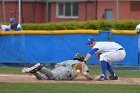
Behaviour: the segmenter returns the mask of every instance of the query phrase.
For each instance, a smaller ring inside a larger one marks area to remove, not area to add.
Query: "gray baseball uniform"
[[[72,80],[76,78],[78,76],[74,73],[73,69],[74,65],[78,63],[80,63],[80,61],[76,60],[69,60],[62,62],[58,63],[56,63],[60,66],[55,68],[56,69],[51,70],[51,71],[44,67],[40,70],[40,73],[39,70],[36,74],[35,72],[35,76],[38,78],[36,79],[42,79],[40,80],[44,79],[48,79],[61,80]],[[89,70],[87,66],[85,64],[84,71],[83,75],[87,78],[89,77],[89,73],[88,72]],[[71,75],[72,76],[68,76],[69,72]]]

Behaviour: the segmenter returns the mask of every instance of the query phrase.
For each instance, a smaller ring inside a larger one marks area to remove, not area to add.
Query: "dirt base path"
[[[4,82],[17,83],[73,83],[88,84],[123,84],[136,85],[140,85],[140,78],[120,78],[117,80],[112,80],[100,81],[96,81],[96,79],[99,77],[95,77],[95,80],[94,80],[88,80],[81,76],[82,77],[79,77],[74,80],[70,81],[63,81],[47,80],[36,80],[35,76],[28,74],[0,74],[0,82]]]

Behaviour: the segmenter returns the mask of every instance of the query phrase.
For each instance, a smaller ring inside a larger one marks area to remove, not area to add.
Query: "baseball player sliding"
[[[98,80],[100,81],[107,80],[108,80],[106,73],[106,69],[110,72],[111,76],[109,76],[109,79],[112,80],[117,80],[118,78],[118,77],[113,70],[109,62],[113,62],[120,61],[124,59],[126,55],[125,49],[122,46],[115,42],[97,42],[93,39],[95,38],[89,38],[88,41],[88,43],[91,49],[89,53],[86,56],[83,62],[87,63],[85,62],[90,58],[92,54],[96,53],[96,56],[97,54],[101,63],[102,73],[102,74]]]
[[[51,70],[50,70],[43,66],[39,63],[38,63],[33,66],[29,68],[24,68],[23,67],[22,72],[27,73],[31,73],[35,75],[38,80],[72,80],[74,79],[80,74],[86,77],[87,79],[92,80],[92,76],[91,78],[88,72],[89,72],[89,71],[88,67],[85,65],[80,63],[84,61],[84,56],[82,54],[78,53],[77,53],[74,58],[73,60],[67,60],[63,62],[59,63],[58,62],[55,66],[55,69]]]

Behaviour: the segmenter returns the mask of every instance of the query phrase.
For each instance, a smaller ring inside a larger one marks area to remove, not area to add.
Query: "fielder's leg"
[[[102,72],[102,76],[98,79],[100,81],[107,80],[106,70],[107,68],[107,61],[108,55],[107,57],[108,53],[104,53],[100,55],[100,59]]]
[[[108,62],[116,62],[124,59],[126,55],[126,54],[125,50],[117,50],[117,51],[110,53],[107,54],[106,59],[107,61],[108,59]],[[109,71],[111,75],[110,77],[109,75],[109,79],[112,80],[117,80],[118,78],[118,77],[114,72],[109,63],[107,65],[108,72]]]
[[[110,72],[111,76],[114,76],[115,74],[110,64],[107,62],[107,70]]]
[[[102,76],[98,79],[100,81],[107,80],[106,70],[107,68],[107,62],[105,61],[101,61]]]
[[[109,76],[109,79],[112,80],[118,80],[118,77],[113,70],[110,64],[108,62],[107,64],[107,70],[110,72],[111,76]]]

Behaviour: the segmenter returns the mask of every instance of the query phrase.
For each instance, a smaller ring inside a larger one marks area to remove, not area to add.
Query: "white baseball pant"
[[[110,52],[106,52],[101,54],[100,57],[100,61],[104,61],[103,60],[107,62],[114,62],[123,60],[125,58],[126,54],[125,50],[115,50],[117,51]]]

